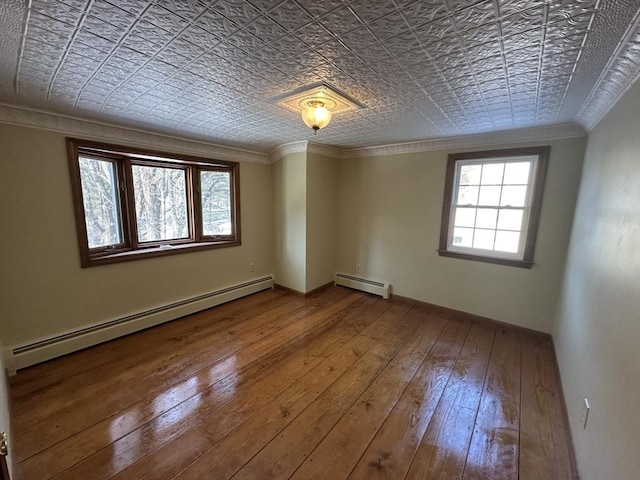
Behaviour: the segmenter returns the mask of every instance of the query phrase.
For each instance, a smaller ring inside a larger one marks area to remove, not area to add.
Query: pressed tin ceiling
[[[271,101],[310,84],[325,83],[340,90],[366,107],[337,115],[328,127],[319,132],[315,140],[328,146],[354,148],[538,126],[577,122],[589,129],[640,72],[640,0],[283,0],[242,0],[220,1],[188,0],[3,0],[0,9],[0,102],[28,106],[229,145],[267,152],[279,145],[312,138],[312,132],[297,115]]]
[[[327,85],[322,83],[308,86],[288,93],[283,96],[271,100],[276,104],[299,115],[302,109],[307,107],[309,101],[316,100],[323,102],[325,105],[334,115],[365,107],[354,99],[350,98]]]

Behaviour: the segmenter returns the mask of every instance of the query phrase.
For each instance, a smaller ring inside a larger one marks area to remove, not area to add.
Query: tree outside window
[[[240,245],[239,216],[239,167],[238,163],[160,153],[73,139],[67,140],[82,266],[90,266],[201,249]]]

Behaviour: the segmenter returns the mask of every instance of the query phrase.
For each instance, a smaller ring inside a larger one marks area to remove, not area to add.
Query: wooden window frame
[[[203,250],[237,246],[241,245],[240,194],[239,163],[163,152],[146,150],[73,138],[66,138],[67,148],[80,258],[82,267],[88,267]],[[188,238],[145,242],[138,241],[132,169],[132,165],[155,166],[165,168],[177,168],[185,171],[187,212],[188,218]],[[83,198],[79,159],[81,155],[114,162],[119,196],[119,214],[122,243],[105,247],[89,248]],[[232,235],[204,235],[203,231],[200,186],[200,171],[217,171],[230,173],[230,198]]]
[[[440,241],[438,251],[440,256],[484,262],[530,269],[535,264],[533,260],[542,204],[546,174],[548,167],[550,148],[549,146],[493,150],[452,154],[448,156],[441,223]],[[477,253],[465,253],[449,250],[449,242],[451,214],[456,178],[456,171],[458,162],[472,160],[488,160],[522,156],[537,156],[533,182],[533,187],[530,193],[530,201],[528,207],[528,224],[526,228],[526,236],[521,259],[508,258],[512,255],[498,256],[494,252],[491,256],[481,254],[482,250],[477,249]]]

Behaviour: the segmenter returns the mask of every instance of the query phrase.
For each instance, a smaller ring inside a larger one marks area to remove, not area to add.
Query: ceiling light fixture
[[[327,126],[331,119],[331,111],[328,107],[329,102],[323,99],[315,98],[313,99],[306,99],[300,102],[302,107],[301,114],[303,120],[306,125],[314,130],[314,136],[318,130]],[[332,102],[334,107],[336,102]]]
[[[281,107],[301,115],[303,120],[306,125],[314,130],[314,136],[320,128],[321,129],[327,126],[334,115],[354,110],[365,108],[365,105],[352,97],[327,84],[319,82],[311,85],[306,86],[273,98],[270,100]]]

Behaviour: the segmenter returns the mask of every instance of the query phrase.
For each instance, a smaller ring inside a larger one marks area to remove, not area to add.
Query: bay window
[[[67,139],[68,150],[80,254],[83,267],[203,249],[235,246],[240,244],[239,203],[239,163],[141,150],[74,139]]]

